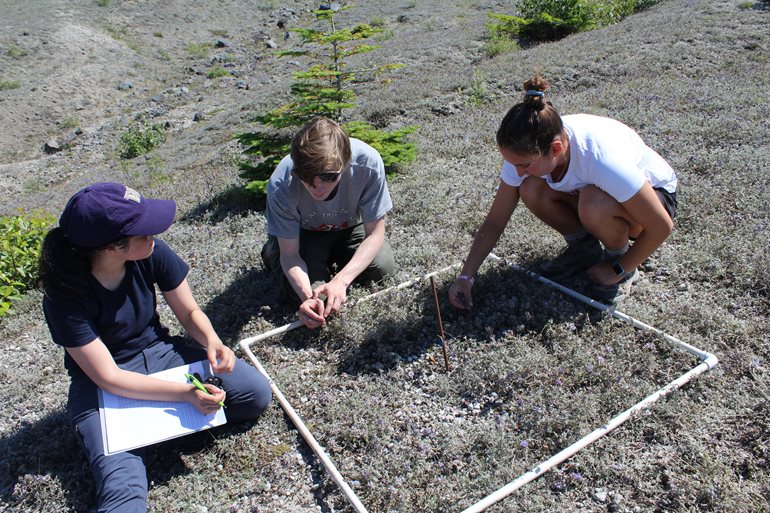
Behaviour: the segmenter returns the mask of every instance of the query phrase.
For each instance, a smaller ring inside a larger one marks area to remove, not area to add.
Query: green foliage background
[[[634,12],[647,8],[661,0],[521,0],[515,4],[519,15],[489,14],[490,18],[496,21],[488,23],[488,37],[495,49],[499,44],[499,40],[507,38],[518,38],[529,41],[550,41],[560,39],[570,34],[594,29],[616,23]]]
[[[13,301],[20,299],[22,293],[34,287],[38,278],[38,263],[42,241],[53,221],[52,216],[45,214],[36,214],[26,215],[21,212],[17,216],[0,216],[0,318],[11,311]]]

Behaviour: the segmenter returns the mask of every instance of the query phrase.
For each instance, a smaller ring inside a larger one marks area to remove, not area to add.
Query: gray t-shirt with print
[[[299,237],[300,229],[319,231],[328,231],[344,229],[363,223],[373,222],[383,217],[392,207],[392,201],[388,191],[382,158],[376,150],[362,141],[351,138],[351,162],[340,178],[336,192],[331,199],[320,201],[311,197],[299,179],[292,174],[293,164],[290,156],[284,157],[269,179],[267,190],[267,226],[269,234],[280,238],[291,239]]]

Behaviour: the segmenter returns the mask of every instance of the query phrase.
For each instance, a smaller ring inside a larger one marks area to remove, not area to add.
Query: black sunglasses
[[[206,380],[202,380],[200,375],[196,372],[192,374],[199,382],[211,384],[218,388],[222,388],[222,384],[223,382],[222,378],[215,376],[209,376]]]
[[[312,174],[306,175],[298,173],[297,172],[297,176],[304,182],[312,184],[316,176],[323,182],[332,183],[336,182],[341,175],[341,172],[323,172],[321,173]]]

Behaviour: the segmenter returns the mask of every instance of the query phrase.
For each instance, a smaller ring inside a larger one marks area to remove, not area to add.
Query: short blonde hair
[[[350,161],[351,157],[350,141],[347,135],[338,124],[331,120],[321,117],[313,120],[301,128],[292,140],[291,149],[291,156],[295,171],[298,175],[306,177],[316,174],[327,172],[334,172],[344,169]]]

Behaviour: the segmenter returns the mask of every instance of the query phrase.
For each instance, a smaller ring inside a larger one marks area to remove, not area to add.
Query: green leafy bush
[[[10,312],[12,302],[19,299],[22,293],[34,286],[38,278],[38,263],[42,241],[53,221],[52,216],[43,214],[25,215],[20,211],[18,215],[12,216],[0,216],[0,318]]]
[[[366,24],[359,24],[351,28],[340,28],[335,25],[335,15],[352,7],[346,6],[338,9],[323,9],[314,11],[317,18],[329,22],[329,30],[297,28],[291,30],[299,35],[304,48],[278,52],[279,56],[307,56],[312,62],[306,70],[294,73],[291,88],[291,102],[254,118],[262,127],[256,131],[240,134],[235,137],[246,148],[243,153],[251,158],[240,161],[241,177],[248,181],[246,188],[260,197],[264,197],[269,176],[280,161],[289,151],[293,128],[298,127],[317,117],[326,117],[341,123],[344,110],[355,107],[356,94],[352,87],[361,87],[383,73],[404,66],[398,63],[369,66],[365,69],[348,70],[346,60],[351,56],[375,50],[379,47],[361,42],[383,31]],[[397,163],[413,160],[415,153],[415,146],[405,143],[404,137],[416,130],[417,126],[409,126],[393,132],[385,132],[363,122],[342,124],[348,134],[373,146],[380,152],[387,168],[392,169]]]
[[[284,133],[260,132],[241,133],[237,137],[240,143],[247,148],[243,151],[245,155],[258,157],[259,161],[255,163],[249,160],[240,160],[239,165],[242,177],[250,180],[244,188],[261,198],[265,196],[268,179],[280,161],[290,151],[291,135]]]
[[[20,59],[28,55],[27,50],[12,42],[7,51],[7,55],[15,59]]]
[[[487,46],[499,47],[499,41],[504,38],[519,39],[529,41],[551,41],[560,39],[572,33],[590,30],[615,23],[636,11],[644,9],[659,2],[661,0],[521,0],[516,4],[520,15],[490,14],[492,21],[487,25],[488,41],[498,43]]]
[[[206,44],[190,43],[185,48],[187,52],[191,57],[198,58],[204,58],[208,55],[209,49],[209,45]]]
[[[166,137],[165,131],[162,125],[158,124],[151,125],[143,124],[134,124],[121,136],[119,147],[119,157],[122,159],[131,159],[149,152],[165,141]]]

